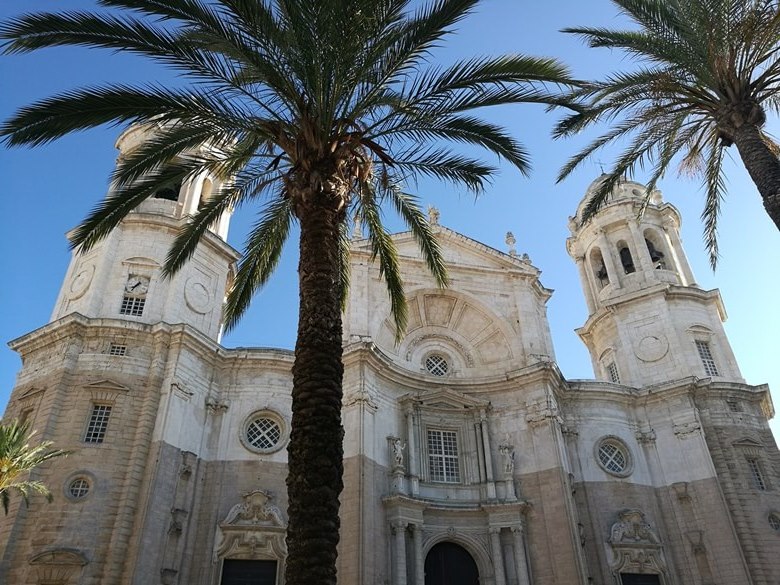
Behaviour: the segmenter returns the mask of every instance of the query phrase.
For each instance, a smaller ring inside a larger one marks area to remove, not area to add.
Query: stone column
[[[493,565],[495,577],[495,585],[506,585],[506,578],[505,574],[502,550],[500,539],[500,528],[493,527],[489,529],[490,534],[491,554],[493,558]]]
[[[412,495],[417,495],[419,491],[419,452],[416,443],[416,437],[415,428],[416,422],[414,414],[414,409],[411,404],[407,404],[405,410],[405,415],[407,427],[407,452],[408,462],[409,484],[410,491]]]
[[[586,303],[589,313],[594,313],[596,309],[596,304],[594,300],[595,290],[593,281],[590,277],[589,273],[586,269],[585,264],[585,256],[577,256],[575,261],[582,284]]]
[[[511,529],[513,536],[513,543],[515,567],[518,581],[518,585],[530,585],[528,573],[528,567],[524,542],[523,530],[521,526],[511,527]]]
[[[620,280],[623,275],[622,264],[619,271],[613,260],[615,258],[616,250],[608,241],[603,230],[598,230],[597,243],[601,251],[602,257],[605,264],[610,282],[610,284],[614,289],[618,289],[621,287]]]
[[[405,539],[406,527],[406,523],[402,521],[394,521],[391,525],[394,536],[394,577],[393,581],[394,585],[407,585],[406,558],[406,543]]]
[[[413,585],[424,585],[424,562],[422,542],[423,536],[423,526],[420,524],[412,524],[411,526],[413,534],[414,543],[414,573],[415,577]]]
[[[675,267],[681,279],[682,286],[696,286],[695,278],[684,251],[676,222],[669,216],[664,217],[663,226],[664,233],[667,239],[667,245],[676,263]]]
[[[639,227],[635,220],[628,220],[627,224],[636,248],[636,261],[644,274],[651,273],[653,268],[645,240],[643,234],[640,232]]]
[[[496,499],[496,491],[494,473],[492,459],[492,452],[490,444],[486,412],[484,409],[480,409],[480,423],[484,448],[484,454],[487,483],[487,495],[489,499]]]

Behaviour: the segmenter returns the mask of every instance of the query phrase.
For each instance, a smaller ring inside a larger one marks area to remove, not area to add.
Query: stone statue
[[[509,476],[513,475],[514,468],[515,452],[513,446],[508,444],[503,444],[499,446],[499,451],[503,458],[503,465],[504,473]]]
[[[400,438],[395,438],[392,442],[392,451],[394,463],[396,467],[403,467],[403,451],[405,448]]]
[[[440,225],[439,224],[440,213],[437,208],[433,206],[429,206],[428,209],[429,223],[434,226]]]
[[[508,247],[508,254],[512,256],[517,256],[517,251],[515,247],[516,243],[516,239],[511,231],[507,232],[505,242]]]

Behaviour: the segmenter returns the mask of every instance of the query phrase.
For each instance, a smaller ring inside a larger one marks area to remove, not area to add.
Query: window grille
[[[75,499],[80,499],[85,497],[89,493],[90,486],[87,480],[83,478],[78,478],[71,482],[68,488],[68,492],[71,497]]]
[[[599,462],[606,470],[620,475],[626,471],[628,464],[628,456],[621,446],[612,441],[605,441],[599,446],[598,453]]]
[[[447,374],[449,367],[447,360],[442,355],[434,354],[427,357],[425,361],[425,369],[431,374],[437,376],[443,376]]]
[[[110,343],[108,354],[114,356],[125,356],[127,351],[127,346],[122,344],[118,344]]]
[[[614,362],[610,362],[607,367],[608,372],[609,376],[611,382],[616,383],[620,383],[620,378],[618,370],[616,365]]]
[[[146,298],[136,296],[124,295],[120,309],[120,315],[141,316],[143,312]]]
[[[708,342],[699,340],[694,341],[706,373],[709,376],[718,376],[719,374]]]
[[[759,462],[755,459],[752,458],[747,460],[749,469],[754,487],[761,491],[766,491],[767,487],[760,467]]]
[[[270,418],[261,417],[253,420],[246,428],[246,439],[249,444],[258,449],[263,450],[271,449],[277,445],[281,437],[282,433],[281,429],[278,423]]]
[[[84,438],[84,442],[91,443],[102,443],[104,440],[112,408],[110,405],[94,404],[89,422]]]
[[[431,481],[437,482],[456,483],[460,481],[459,462],[457,440],[457,433],[452,431],[429,429],[427,433],[430,476]]]
[[[777,514],[771,513],[768,518],[768,522],[771,528],[776,532],[780,532],[780,518]]]

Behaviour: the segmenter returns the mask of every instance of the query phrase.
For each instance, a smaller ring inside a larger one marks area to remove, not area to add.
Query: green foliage
[[[585,211],[585,221],[600,208],[621,176],[649,167],[651,176],[647,182],[647,198],[674,160],[679,161],[681,172],[702,176],[706,191],[706,199],[703,213],[705,242],[714,268],[718,257],[716,230],[721,201],[726,191],[722,171],[723,149],[734,143],[736,130],[746,123],[762,128],[768,111],[780,112],[780,4],[775,0],[611,0],[637,27],[633,30],[614,30],[602,28],[570,28],[563,31],[581,36],[589,46],[623,50],[640,63],[638,68],[584,85],[569,97],[580,100],[585,107],[561,121],[553,132],[556,137],[570,136],[598,122],[611,122],[611,128],[584,148],[561,169],[559,181],[565,178],[594,152],[615,141],[624,141],[626,145]],[[762,134],[765,144],[777,153],[777,146],[769,136]]]
[[[550,59],[515,56],[473,58],[442,69],[425,65],[429,54],[477,4],[476,0],[439,0],[410,11],[409,0],[279,0],[271,3],[254,0],[165,0],[100,0],[107,13],[32,14],[11,20],[0,27],[5,53],[20,53],[51,46],[76,45],[134,52],[171,66],[195,83],[181,91],[156,85],[93,87],[68,92],[27,106],[1,126],[0,135],[8,145],[41,145],[71,132],[106,124],[155,123],[153,139],[120,161],[111,179],[115,188],[76,231],[71,244],[85,251],[107,235],[133,209],[153,194],[157,186],[207,175],[219,179],[223,186],[182,230],[167,259],[166,273],[176,272],[192,255],[200,238],[224,210],[260,199],[259,222],[246,242],[246,253],[227,301],[226,328],[233,327],[274,268],[291,223],[303,211],[290,186],[295,174],[336,168],[346,185],[344,217],[363,221],[387,281],[399,335],[405,327],[405,305],[392,241],[380,227],[377,206],[386,198],[410,225],[423,255],[441,285],[447,283],[443,264],[431,230],[415,199],[403,194],[405,185],[422,176],[436,177],[481,194],[496,168],[473,157],[452,152],[439,143],[474,144],[507,160],[525,174],[529,170],[528,156],[519,143],[499,127],[466,114],[478,108],[518,102],[566,104],[547,84],[568,82],[566,68]]]
[[[10,501],[10,493],[13,489],[21,494],[26,504],[29,504],[29,496],[31,492],[36,492],[46,497],[48,501],[52,501],[52,495],[46,486],[39,481],[21,479],[27,474],[48,460],[68,454],[65,450],[50,449],[53,443],[49,441],[45,441],[33,446],[29,444],[35,432],[30,432],[30,422],[21,423],[14,420],[7,424],[0,423],[0,499],[4,510],[7,515]]]

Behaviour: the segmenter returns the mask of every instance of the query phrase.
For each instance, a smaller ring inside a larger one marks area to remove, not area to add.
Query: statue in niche
[[[405,446],[402,442],[401,439],[396,437],[392,439],[391,447],[394,465],[396,467],[403,467],[404,459],[403,450],[404,452]]]
[[[509,476],[513,475],[514,467],[515,455],[514,446],[507,444],[503,444],[499,446],[499,452],[503,458],[503,465],[504,473]]]

